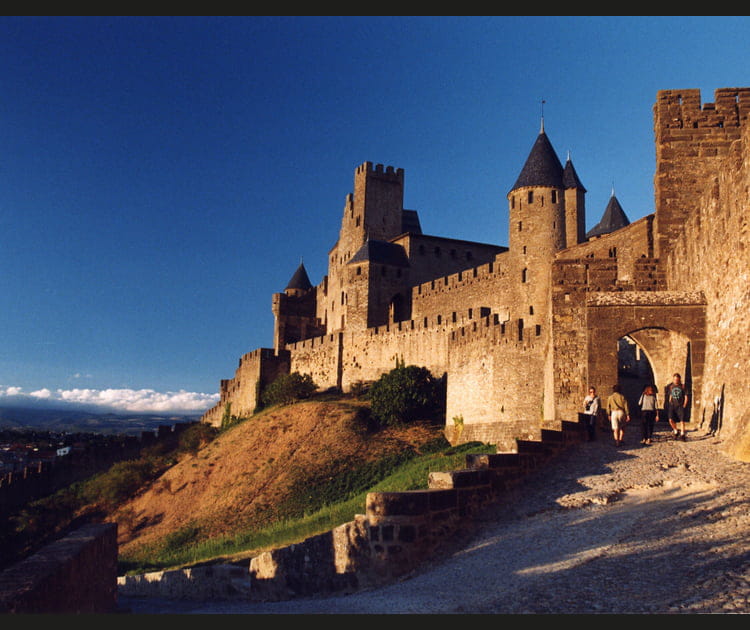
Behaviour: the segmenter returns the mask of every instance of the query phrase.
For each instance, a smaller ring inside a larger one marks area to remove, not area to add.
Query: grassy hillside
[[[264,411],[220,433],[213,441],[193,453],[182,453],[179,460],[136,496],[120,505],[110,517],[118,523],[121,563],[126,569],[184,565],[218,556],[246,557],[275,546],[282,546],[328,530],[364,512],[364,500],[368,489],[406,490],[426,487],[429,471],[462,468],[468,448],[477,453],[478,444],[453,450],[443,437],[443,426],[426,422],[372,431],[368,429],[366,403],[353,399],[333,401],[313,400]]]

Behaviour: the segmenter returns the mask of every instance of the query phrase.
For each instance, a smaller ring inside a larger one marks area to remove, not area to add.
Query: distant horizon
[[[16,407],[41,410],[48,409],[78,411],[86,411],[94,413],[173,415],[193,415],[200,416],[219,401],[219,394],[202,394],[184,391],[160,393],[153,390],[110,389],[106,390],[77,389],[52,391],[48,390],[36,391],[27,393],[16,387],[0,391],[0,408]]]

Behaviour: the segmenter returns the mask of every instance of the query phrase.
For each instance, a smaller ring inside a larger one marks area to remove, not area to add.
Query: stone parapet
[[[117,526],[113,523],[87,525],[52,543],[31,556],[4,570],[0,575],[0,613],[54,613],[65,614],[108,613],[115,612],[117,607]]]

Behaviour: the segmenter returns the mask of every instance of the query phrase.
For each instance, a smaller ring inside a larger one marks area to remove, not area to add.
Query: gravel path
[[[686,442],[674,441],[661,425],[651,446],[639,445],[640,429],[636,422],[627,429],[624,447],[615,447],[608,436],[571,448],[482,513],[477,526],[455,541],[455,550],[393,585],[351,595],[264,603],[230,602],[189,602],[120,598],[121,607],[135,614],[347,614],[692,613],[750,613],[750,464],[734,461],[721,454],[720,439],[694,430]]]

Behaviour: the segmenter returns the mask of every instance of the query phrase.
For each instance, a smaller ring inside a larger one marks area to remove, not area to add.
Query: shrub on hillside
[[[212,441],[219,431],[216,428],[206,423],[200,422],[192,425],[186,429],[179,437],[179,449],[194,454],[203,446]]]
[[[394,369],[380,377],[369,389],[367,397],[370,401],[372,416],[380,426],[386,426],[412,422],[416,420],[436,420],[443,408],[445,396],[445,384],[443,379],[434,377],[427,368],[414,365],[405,366],[402,362]]]
[[[130,498],[147,483],[154,480],[163,469],[158,462],[151,458],[142,458],[140,459],[117,462],[106,472],[96,476],[87,481],[84,487],[83,497],[86,502],[93,504],[100,504],[110,509]]]
[[[262,403],[267,406],[279,404],[283,405],[290,404],[299,400],[309,398],[318,388],[309,374],[301,374],[298,372],[291,372],[293,373],[281,375],[266,387],[261,396]]]

